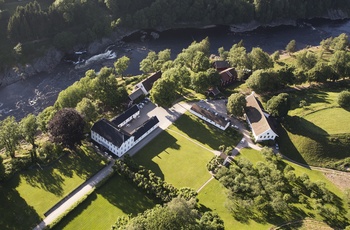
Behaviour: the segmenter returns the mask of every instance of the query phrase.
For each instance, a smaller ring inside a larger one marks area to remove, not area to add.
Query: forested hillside
[[[15,63],[28,61],[28,56],[40,52],[53,45],[57,48],[64,51],[71,49],[76,44],[86,44],[100,37],[107,36],[117,27],[122,27],[132,29],[186,27],[191,26],[199,26],[213,24],[224,24],[228,25],[249,22],[255,20],[261,23],[268,23],[276,20],[287,19],[297,19],[319,17],[324,17],[328,15],[329,10],[336,10],[341,9],[345,16],[350,12],[350,0],[230,0],[223,1],[209,0],[107,0],[89,0],[85,1],[73,0],[56,0],[50,6],[47,1],[26,1],[0,0],[0,70]]]

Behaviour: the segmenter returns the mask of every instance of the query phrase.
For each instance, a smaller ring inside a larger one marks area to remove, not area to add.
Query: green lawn
[[[101,169],[104,163],[102,162],[101,157],[94,152],[89,148],[82,146],[82,150],[77,154],[71,153],[63,157],[51,166],[41,169],[27,170],[15,175],[12,179],[5,184],[3,188],[0,187],[0,192],[4,193],[0,199],[0,212],[4,215],[1,219],[0,224],[0,229],[27,229],[38,223],[40,218],[44,218],[44,213],[88,178]]]
[[[184,133],[184,135],[201,143],[208,148],[218,150],[220,145],[225,145],[226,147],[231,146],[235,146],[242,139],[242,134],[238,132],[233,128],[229,128],[223,131],[209,124],[197,117],[188,112],[187,112],[178,119],[170,128],[170,129]]]
[[[258,151],[254,149],[248,148],[243,148],[242,150],[241,148],[240,155],[239,153],[238,157],[242,157],[246,158],[254,164],[255,164],[260,161],[265,161],[265,160],[262,154]]]
[[[350,112],[342,108],[330,108],[328,109],[323,109],[305,116],[304,119],[305,119],[321,129],[325,132],[330,135],[335,134],[339,134],[350,133]]]
[[[115,222],[118,216],[126,215],[130,214],[134,216],[141,212],[153,207],[155,205],[152,200],[148,199],[145,195],[133,186],[133,184],[116,174],[108,180],[105,184],[94,192],[82,203],[54,227],[54,229],[110,229]]]
[[[154,172],[164,180],[178,188],[185,187],[191,187],[197,190],[211,177],[205,166],[214,155],[212,152],[196,144],[177,133],[165,131],[151,142],[136,155],[133,158],[136,163],[143,165]]]

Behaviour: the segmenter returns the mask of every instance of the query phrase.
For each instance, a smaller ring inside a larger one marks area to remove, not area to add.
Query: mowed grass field
[[[74,230],[79,229],[111,229],[111,227],[117,220],[118,216],[129,215],[129,214],[134,216],[141,212],[151,208],[155,205],[153,201],[145,196],[145,194],[137,189],[133,184],[117,174],[115,174],[101,187],[94,192],[82,203],[57,224],[53,229],[70,229]]]
[[[330,108],[328,109],[324,109],[307,115],[303,118],[305,119],[326,132],[326,133],[330,135],[335,134],[339,134],[350,133],[350,112],[342,108]]]
[[[328,88],[322,87],[304,89],[289,94],[292,99],[292,108],[289,113],[289,116],[283,121],[282,126],[279,130],[279,141],[282,153],[299,162],[317,166],[332,167],[338,161],[337,165],[343,165],[338,169],[343,169],[346,165],[339,162],[350,156],[350,112],[338,106],[337,99],[341,89]],[[306,106],[300,108],[299,104],[301,100],[306,101]]]
[[[207,170],[206,165],[214,155],[213,150],[218,150],[220,145],[224,145],[228,146],[237,144],[241,136],[232,130],[232,136],[212,126],[210,126],[198,119],[194,116],[186,113],[176,121],[174,125],[170,126],[169,129],[162,133],[152,141],[133,157],[137,163],[150,169],[167,182],[173,184],[176,188],[186,187],[190,187],[196,190],[200,188],[211,176]]]
[[[220,182],[214,179],[209,183],[200,191],[198,196],[200,205],[203,210],[211,210],[218,213],[220,217],[224,220],[225,225],[225,229],[238,229],[242,230],[259,229],[263,230],[269,229],[275,225],[269,223],[269,220],[266,220],[266,223],[258,223],[253,220],[249,220],[248,222],[239,222],[233,217],[225,206],[226,200],[226,188],[221,185]],[[294,169],[294,171],[297,176],[301,175],[305,172],[309,177],[312,182],[321,181],[325,182],[327,188],[333,193],[342,199],[343,195],[340,189],[327,179],[321,172],[308,169],[286,161],[283,161],[287,164],[290,164]],[[236,158],[246,158],[250,161],[255,165],[259,161],[265,161],[264,157],[263,157],[259,151],[252,149],[242,149],[240,153]],[[311,210],[301,205],[297,207],[304,210],[309,216],[318,220],[322,220],[322,218],[317,214],[315,210]],[[350,210],[344,206],[348,212]],[[283,224],[283,222],[277,224]],[[321,226],[327,226],[326,224]],[[304,227],[308,224],[303,225]]]
[[[0,186],[0,192],[3,193],[0,197],[0,212],[4,215],[0,219],[0,229],[27,229],[34,226],[39,223],[39,219],[44,217],[44,213],[50,209],[54,205],[71,192],[88,178],[100,170],[104,164],[100,156],[95,153],[88,147],[82,146],[78,153],[69,153],[56,162],[51,166],[40,169],[27,170],[17,174],[1,188]]]

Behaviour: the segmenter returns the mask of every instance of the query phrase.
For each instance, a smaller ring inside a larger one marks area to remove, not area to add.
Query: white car
[[[239,142],[243,144],[245,142],[245,138],[241,138],[243,139]]]

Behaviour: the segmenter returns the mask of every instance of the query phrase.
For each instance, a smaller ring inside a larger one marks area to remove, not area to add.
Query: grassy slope
[[[135,215],[148,209],[153,207],[154,205],[153,201],[149,199],[141,192],[125,179],[116,174],[112,177],[100,188],[93,193],[81,204],[75,209],[57,225],[56,225],[54,229],[110,229],[115,222],[118,216],[126,215],[128,214]]]
[[[292,109],[289,113],[289,117],[287,117],[283,123],[283,129],[279,128],[281,149],[282,153],[300,162],[315,165],[333,167],[332,164],[335,162],[350,156],[350,142],[348,138],[350,134],[350,112],[338,107],[337,103],[337,99],[340,89],[335,90],[328,88],[316,88],[312,89],[305,89],[298,92],[290,93],[293,101]],[[298,105],[300,100],[304,100],[309,104],[305,107],[301,109]]]
[[[52,166],[43,169],[29,170],[15,175],[2,189],[0,186],[0,192],[4,193],[0,198],[0,212],[4,214],[0,221],[0,229],[27,229],[37,223],[39,219],[43,217],[43,214],[51,208],[55,204],[72,191],[89,177],[98,171],[102,166],[101,158],[97,154],[82,146],[83,151],[78,154],[71,154],[62,158]]]
[[[248,223],[242,223],[237,221],[233,218],[225,207],[226,196],[225,193],[226,188],[224,188],[217,180],[213,180],[198,194],[199,201],[203,209],[209,209],[218,213],[225,223],[225,229],[267,229],[274,224],[268,223],[258,223],[251,219]],[[301,167],[292,163],[286,162],[292,166],[295,170],[296,175],[300,175],[304,173],[309,174],[310,180],[314,182],[319,181],[323,181],[326,183],[326,187],[332,192],[339,197],[343,197],[342,192],[333,184],[326,178],[325,178],[321,172],[309,170],[309,169]],[[261,154],[257,151],[252,149],[241,149],[241,154],[237,157],[244,157],[248,159],[255,164],[259,161],[265,161]],[[321,220],[321,217],[317,215],[315,211],[306,209],[306,207],[298,206],[306,213],[311,216],[315,215],[314,219],[315,218]],[[277,224],[282,224],[282,222]]]

